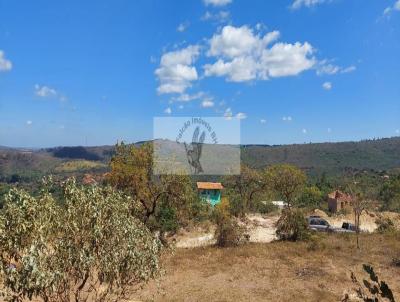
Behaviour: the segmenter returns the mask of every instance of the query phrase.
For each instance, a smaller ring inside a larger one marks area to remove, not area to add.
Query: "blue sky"
[[[40,1],[0,0],[0,145],[24,147],[42,147],[64,145],[91,145],[114,144],[118,139],[130,142],[152,138],[153,116],[213,116],[241,120],[241,143],[278,144],[353,140],[400,135],[400,0],[256,0],[102,1]]]

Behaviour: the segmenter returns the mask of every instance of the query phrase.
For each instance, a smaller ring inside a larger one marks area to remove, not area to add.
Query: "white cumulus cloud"
[[[46,98],[47,97],[57,97],[58,94],[56,90],[55,89],[44,85],[42,86],[38,84],[34,85],[35,93],[37,96]]]
[[[239,119],[246,119],[247,117],[248,116],[244,113],[240,112],[236,114],[236,118]]]
[[[6,59],[4,51],[0,50],[0,71],[8,71],[12,69],[12,62],[10,60]]]
[[[160,65],[158,69],[156,69],[155,73],[159,80],[160,84],[157,90],[159,94],[176,93],[182,93],[191,86],[191,82],[197,80],[198,76],[196,68],[192,66],[199,54],[199,46],[195,45],[191,45],[186,48],[165,53],[162,55]]]
[[[332,83],[330,82],[324,82],[322,85],[323,89],[327,90],[331,90],[332,88]]]
[[[313,67],[316,60],[312,57],[313,52],[313,47],[307,42],[303,43],[297,42],[293,44],[279,42],[270,47],[268,46],[278,39],[280,35],[279,31],[274,31],[261,35],[254,33],[252,29],[246,26],[236,27],[228,25],[210,39],[209,43],[210,47],[207,53],[208,57],[216,57],[217,61],[211,64],[204,65],[205,76],[225,76],[228,81],[240,82],[258,79],[265,80],[275,77],[293,76],[298,74]]]
[[[208,5],[217,6],[219,7],[224,6],[231,3],[233,1],[231,0],[203,0],[204,4],[208,6]]]
[[[392,13],[392,11],[400,11],[400,0],[397,0],[392,6],[386,7],[383,13],[384,15],[388,15]]]
[[[172,109],[169,107],[165,109],[164,112],[164,113],[169,114],[170,114],[172,113]]]
[[[183,93],[178,96],[174,97],[171,98],[172,103],[173,102],[188,102],[199,99],[205,96],[206,94],[202,91],[198,92],[193,94]]]
[[[284,116],[283,115],[282,120],[286,122],[291,122],[292,121],[292,117],[290,116]]]
[[[201,18],[202,21],[212,21],[216,23],[224,23],[230,20],[230,12],[228,11],[223,10],[215,13],[208,11],[205,12],[205,13]]]
[[[177,28],[178,33],[179,32],[183,32],[188,28],[189,24],[189,22],[182,22],[184,23],[180,23]]]
[[[352,72],[356,70],[356,66],[352,65],[347,67],[344,67],[338,66],[334,64],[329,60],[320,60],[316,66],[316,71],[317,75],[332,75],[340,73],[343,74]]]
[[[209,108],[214,106],[214,102],[211,98],[207,98],[203,100],[201,104],[202,107],[205,108]]]
[[[267,122],[266,119],[260,119],[260,123],[265,124]]]
[[[294,9],[299,9],[304,6],[305,7],[310,7],[325,3],[332,0],[296,0],[292,3],[291,8]]]

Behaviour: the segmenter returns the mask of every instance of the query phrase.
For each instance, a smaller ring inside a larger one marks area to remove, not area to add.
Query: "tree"
[[[276,233],[279,239],[293,241],[309,239],[310,233],[308,226],[308,223],[302,211],[298,209],[285,208],[282,213],[279,219],[276,223]]]
[[[272,166],[266,169],[265,174],[266,178],[272,189],[274,191],[279,194],[281,198],[284,198],[286,203],[289,208],[295,203],[302,192],[306,183],[306,177],[305,173],[296,167],[291,165],[285,164],[281,164]]]
[[[240,215],[244,215],[248,210],[257,195],[265,191],[266,183],[261,174],[256,170],[252,169],[245,165],[242,165],[240,175],[229,176],[225,178],[224,183],[225,187],[227,187],[231,196],[231,205],[235,204],[236,212],[238,212],[234,214]]]
[[[220,247],[235,246],[248,241],[248,235],[244,234],[246,230],[244,226],[240,226],[234,217],[232,217],[230,207],[231,206],[227,198],[222,198],[221,202],[215,206],[213,215],[214,220],[216,224],[215,237],[217,241],[217,245]]]
[[[147,224],[150,218],[155,216],[162,203],[164,207],[172,207],[181,212],[187,208],[189,199],[194,198],[194,193],[191,180],[188,176],[182,175],[154,175],[152,171],[153,165],[153,145],[150,143],[146,143],[139,147],[132,145],[126,145],[122,143],[116,146],[116,152],[111,161],[111,171],[108,175],[107,180],[116,188],[123,190],[132,197],[132,200],[140,202],[143,222]]]
[[[1,259],[0,278],[3,282],[1,295],[8,301],[22,301],[26,299],[39,298],[47,302],[63,301],[117,301],[124,297],[128,291],[155,276],[159,269],[159,261],[160,243],[142,222],[131,216],[133,203],[130,197],[109,187],[105,188],[94,186],[84,188],[77,186],[74,179],[69,179],[64,188],[64,203],[62,204],[56,200],[46,187],[41,191],[38,197],[34,197],[21,190],[13,189],[6,195],[4,207],[0,212],[0,253]]]
[[[360,223],[360,218],[362,213],[367,207],[369,202],[365,199],[361,193],[357,193],[352,195],[352,205],[354,214],[356,233],[356,237],[357,249],[360,249],[359,245]]]
[[[394,177],[388,181],[385,182],[382,187],[379,194],[380,199],[383,201],[382,208],[383,210],[400,212],[400,175]]]
[[[360,224],[361,226],[360,220],[361,214],[362,216],[363,211],[367,209],[370,203],[368,199],[366,199],[363,193],[363,192],[358,185],[357,181],[353,181],[348,184],[346,189],[351,196],[351,203],[353,210],[354,216],[354,220],[356,235],[356,241],[357,249],[361,248],[360,247],[359,244]]]
[[[317,208],[322,200],[323,196],[322,192],[321,192],[317,186],[307,186],[302,193],[299,198],[298,204],[302,207],[308,207]]]

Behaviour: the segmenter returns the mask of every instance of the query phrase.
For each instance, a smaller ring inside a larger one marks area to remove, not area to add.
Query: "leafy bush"
[[[245,228],[239,225],[235,218],[231,216],[230,211],[230,205],[228,199],[223,199],[220,204],[215,207],[214,216],[215,221],[217,226],[215,234],[217,241],[217,245],[221,247],[236,246],[247,241],[247,237],[245,233]]]
[[[292,241],[303,240],[308,239],[310,235],[310,232],[308,228],[308,223],[304,216],[303,212],[301,210],[293,208],[285,208],[282,212],[280,217],[276,223],[276,234],[280,240],[288,240]]]
[[[298,203],[300,207],[317,208],[319,208],[319,206],[323,198],[322,192],[320,191],[318,187],[314,186],[308,186],[310,187],[306,187],[302,193],[299,198]]]
[[[254,208],[253,210],[258,213],[265,214],[274,212],[278,210],[279,208],[271,202],[265,202],[267,203],[261,202],[260,201],[255,203],[254,204]]]
[[[241,195],[234,194],[230,194],[229,197],[229,208],[228,210],[230,214],[236,217],[238,217],[243,216],[246,211],[244,204],[240,196]]]
[[[190,219],[196,222],[199,222],[207,220],[211,217],[212,208],[208,202],[206,202],[200,198],[196,193],[194,197],[189,199],[189,205]]]
[[[13,189],[6,195],[4,207],[0,213],[0,253],[1,257],[0,278],[4,282],[2,296],[9,301],[21,301],[25,299],[40,298],[46,301],[106,301],[110,299],[117,300],[123,296],[127,289],[139,284],[155,276],[159,269],[159,260],[160,244],[140,221],[132,216],[133,208],[130,198],[113,189],[94,186],[84,188],[76,186],[75,179],[66,181],[64,189],[64,204],[58,203],[46,188],[35,198],[21,190]]]
[[[286,164],[279,164],[268,167],[264,172],[265,178],[268,182],[272,190],[289,205],[289,207],[294,205],[298,201],[298,197],[302,195],[307,178],[306,174],[301,170],[294,166]]]
[[[389,211],[393,211],[400,212],[400,175],[397,175],[397,176],[384,183],[381,190],[379,194],[379,200],[380,198],[383,202],[382,206],[382,210]]]
[[[175,232],[177,231],[179,227],[179,223],[177,217],[175,208],[171,207],[166,204],[160,204],[160,206],[155,215],[151,218],[147,224],[149,228],[153,231],[168,232]]]
[[[396,230],[395,226],[393,222],[390,218],[384,218],[382,217],[376,220],[377,227],[376,232],[381,233],[379,234],[392,233],[396,231]]]

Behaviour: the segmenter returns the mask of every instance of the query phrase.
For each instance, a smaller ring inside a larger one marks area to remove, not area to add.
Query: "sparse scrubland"
[[[400,235],[363,234],[360,239],[361,249],[357,250],[354,235],[347,234],[319,234],[316,240],[317,244],[313,241],[290,242],[278,241],[266,244],[254,243],[228,248],[204,247],[192,249],[177,249],[173,253],[165,255],[163,259],[165,273],[161,278],[148,284],[138,293],[132,297],[132,301],[340,301],[346,293],[355,298],[355,288],[351,281],[351,270],[358,276],[364,276],[362,265],[366,263],[372,265],[379,275],[381,279],[386,281],[393,291],[395,298],[399,299],[400,291],[400,267],[393,263],[394,258],[399,257],[400,249]]]
[[[198,197],[192,177],[181,175],[152,175],[153,160],[151,143],[139,146],[119,144],[110,161],[109,172],[97,182],[82,184],[74,179],[45,178],[43,184],[33,190],[10,184],[2,188],[0,198],[0,251],[1,261],[0,278],[1,298],[10,301],[24,301],[31,298],[42,301],[212,301],[335,301],[361,298],[360,287],[364,275],[373,269],[391,290],[397,299],[400,292],[400,250],[399,215],[393,211],[400,209],[400,175],[395,173],[384,177],[371,177],[364,173],[345,172],[339,182],[333,182],[324,174],[316,178],[306,174],[301,168],[286,164],[275,164],[256,169],[243,164],[240,175],[219,178],[225,187],[222,200],[217,206],[212,207]],[[332,189],[341,189],[351,194],[356,201],[349,213],[327,214],[325,197]],[[316,233],[309,230],[306,215],[320,215],[336,227],[344,221],[355,223],[356,233]],[[203,247],[195,247],[183,236],[202,232]],[[269,200],[286,200],[286,209],[279,210]],[[80,167],[88,162],[74,162],[66,169]],[[387,294],[379,291],[370,293],[377,296]]]

